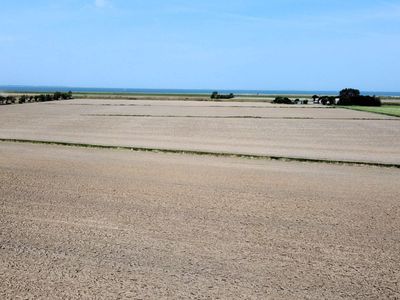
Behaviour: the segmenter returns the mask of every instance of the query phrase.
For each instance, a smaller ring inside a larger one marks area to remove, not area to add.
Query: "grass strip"
[[[339,106],[342,108],[359,111],[361,111],[379,114],[385,115],[389,116],[400,117],[400,106],[398,105],[385,105],[378,107],[358,106]]]
[[[218,152],[194,150],[185,150],[161,148],[149,148],[145,147],[123,146],[105,145],[97,144],[90,144],[66,142],[39,140],[17,139],[12,139],[0,138],[0,142],[19,143],[50,145],[72,147],[105,149],[124,150],[140,152],[165,153],[178,154],[184,154],[204,156],[226,157],[267,160],[304,162],[313,163],[319,163],[364,166],[368,166],[390,168],[400,168],[400,164],[372,162],[339,160],[319,159],[296,157],[290,157],[270,155],[264,155],[246,154],[223,152]]]

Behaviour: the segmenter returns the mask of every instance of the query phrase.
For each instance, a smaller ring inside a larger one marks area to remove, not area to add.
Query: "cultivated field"
[[[364,112],[310,105],[306,107],[276,106],[270,104],[232,103],[153,101],[93,100],[73,100],[61,102],[27,104],[1,107],[0,138],[24,139],[140,147],[146,148],[190,150],[291,157],[340,161],[359,161],[394,164],[400,164],[400,119],[398,118]]]
[[[87,99],[58,102],[0,106],[0,243],[0,299],[60,298],[211,299],[376,299],[400,297],[400,190],[398,186],[400,178],[400,118],[321,106],[276,106],[264,103],[98,100]],[[10,142],[6,139],[140,147],[150,149],[206,151],[213,153],[248,154],[294,158],[321,159],[336,164],[202,155],[161,153]],[[377,165],[347,164],[342,161],[367,162]],[[381,163],[394,166],[384,168]]]

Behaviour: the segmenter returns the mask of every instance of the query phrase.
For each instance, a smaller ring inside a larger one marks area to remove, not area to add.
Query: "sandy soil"
[[[381,115],[340,109],[322,108],[317,106],[284,108],[265,103],[227,103],[163,101],[85,100],[73,100],[71,101],[4,106],[0,108],[1,119],[0,130],[0,138],[30,139],[127,146],[238,153],[312,158],[334,160],[344,160],[391,163],[400,164],[400,119]],[[259,116],[265,119],[249,118],[223,118],[228,116],[248,117]],[[137,116],[109,116],[113,114],[132,115]],[[158,117],[160,116],[182,116],[180,117]]]
[[[0,299],[31,298],[80,298],[85,297],[111,299],[132,297],[136,299],[269,299],[376,299],[400,297],[400,212],[399,169],[222,158],[21,144],[0,143]]]

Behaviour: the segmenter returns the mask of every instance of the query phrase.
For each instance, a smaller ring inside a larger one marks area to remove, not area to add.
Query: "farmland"
[[[369,299],[399,297],[400,251],[399,241],[400,209],[398,184],[400,177],[400,118],[346,109],[307,105],[285,106],[259,102],[217,102],[102,99],[77,99],[58,102],[0,106],[0,298],[116,298],[197,298],[229,299],[240,298],[265,299],[267,294],[271,298],[330,298]]]
[[[1,107],[2,119],[0,126],[0,138],[35,140],[138,147],[150,149],[166,149],[189,150],[225,153],[305,158],[338,161],[359,161],[394,164],[400,163],[400,122],[399,118],[350,110],[327,108],[320,106],[275,106],[268,103],[218,103],[206,102],[99,100],[75,100],[69,101]]]
[[[400,117],[400,105],[384,105],[381,107],[375,107],[355,106],[351,106],[350,109],[375,113],[392,116]]]

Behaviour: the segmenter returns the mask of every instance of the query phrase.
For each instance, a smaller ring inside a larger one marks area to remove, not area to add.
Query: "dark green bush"
[[[347,88],[340,91],[340,98],[338,102],[338,105],[349,105],[370,106],[381,106],[381,101],[379,97],[371,96],[365,96],[361,95],[359,90]]]
[[[272,102],[272,103],[279,104],[294,104],[289,98],[285,97],[283,97],[279,96],[275,98]]]
[[[340,98],[340,99],[337,104],[340,105],[349,105],[368,106],[380,106],[382,105],[381,101],[379,97],[371,96],[356,96],[358,97],[346,98]]]
[[[72,99],[72,93],[70,90],[68,93],[56,92],[54,93],[53,98],[55,100],[63,100]]]
[[[354,98],[360,96],[360,91],[357,89],[350,88],[346,88],[341,90],[339,96],[344,99],[347,98]]]
[[[15,96],[7,96],[6,99],[6,104],[11,104],[16,103],[17,100]]]
[[[224,95],[220,94],[216,91],[212,93],[210,97],[212,99],[231,99],[235,97],[233,93],[227,94],[229,95]]]
[[[335,97],[331,96],[324,96],[319,98],[320,103],[324,105],[335,105]]]
[[[60,100],[62,97],[62,93],[58,92],[55,92],[53,96],[53,99],[56,100]]]
[[[12,96],[0,96],[0,104],[26,103],[31,102],[43,102],[57,100],[63,100],[70,99],[74,98],[71,96],[73,96],[71,90],[67,93],[56,92],[53,94],[43,94],[32,96],[34,95],[22,95],[17,98],[18,97]]]
[[[214,91],[211,95],[211,97],[209,98],[213,99],[217,99],[218,95],[218,92]]]
[[[28,99],[29,98],[25,95],[21,95],[23,96],[20,96],[19,101],[19,103],[26,103]]]

